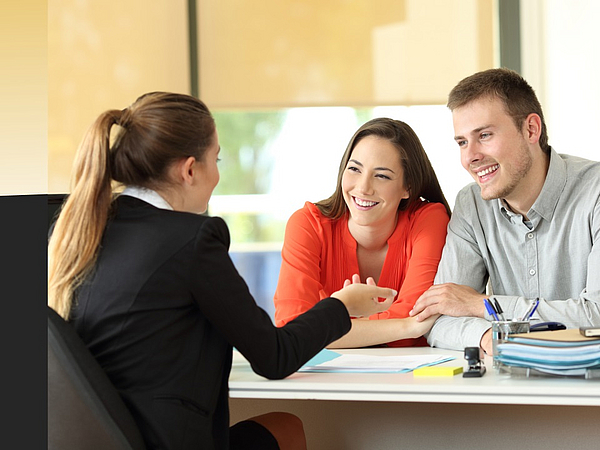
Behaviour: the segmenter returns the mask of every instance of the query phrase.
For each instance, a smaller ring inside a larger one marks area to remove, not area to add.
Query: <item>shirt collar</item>
[[[548,221],[552,220],[554,212],[567,181],[567,171],[565,162],[556,151],[550,149],[550,163],[546,178],[541,192],[531,208],[546,220]]]
[[[548,170],[544,184],[540,193],[531,208],[535,212],[548,221],[552,220],[553,215],[560,196],[564,189],[567,179],[566,163],[555,150],[550,148],[550,161]],[[497,199],[498,206],[505,217],[510,220],[511,217],[515,215],[510,209],[503,199]]]
[[[155,207],[160,209],[173,210],[170,204],[161,196],[156,191],[149,189],[137,186],[127,186],[121,194],[137,198],[150,204]]]

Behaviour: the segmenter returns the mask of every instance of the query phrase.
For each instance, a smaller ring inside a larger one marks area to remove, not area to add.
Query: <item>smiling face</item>
[[[370,135],[363,138],[355,145],[342,177],[342,189],[344,200],[350,212],[350,221],[353,225],[370,226],[383,226],[387,228],[395,224],[400,201],[409,197],[408,189],[404,185],[404,173],[398,151],[392,143],[386,139]]]
[[[455,139],[461,150],[461,163],[481,188],[481,195],[484,200],[503,198],[510,204],[518,204],[530,195],[529,191],[534,184],[533,177],[538,175],[532,170],[535,160],[527,140],[527,133],[525,129],[519,130],[511,117],[507,113],[501,100],[495,98],[491,99],[486,97],[475,100],[453,111]]]

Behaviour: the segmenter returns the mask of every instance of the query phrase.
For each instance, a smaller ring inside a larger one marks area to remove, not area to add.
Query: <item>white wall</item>
[[[522,63],[523,75],[535,89],[542,104],[546,118],[550,144],[560,153],[572,154],[600,161],[600,150],[595,138],[595,132],[600,126],[600,52],[598,48],[600,41],[600,3],[596,0],[521,0]]]

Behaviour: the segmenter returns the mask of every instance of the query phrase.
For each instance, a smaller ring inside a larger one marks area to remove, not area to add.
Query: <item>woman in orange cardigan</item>
[[[416,134],[406,123],[386,118],[376,118],[362,125],[351,139],[341,161],[336,189],[331,197],[315,204],[308,202],[291,216],[287,224],[282,252],[282,264],[274,300],[276,325],[280,327],[309,309],[322,299],[351,282],[365,280],[369,284],[378,284],[396,289],[399,293],[389,310],[363,319],[353,319],[351,332],[331,344],[329,348],[348,348],[378,345],[399,346],[428,345],[422,335],[428,331],[437,317],[418,323],[408,315],[418,297],[432,285],[445,240],[450,210],[431,164]]]

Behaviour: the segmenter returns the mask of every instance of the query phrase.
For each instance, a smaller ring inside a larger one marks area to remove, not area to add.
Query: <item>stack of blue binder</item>
[[[517,334],[509,336],[507,341],[498,345],[498,354],[495,359],[503,365],[507,366],[534,369],[539,372],[546,374],[568,376],[586,376],[590,371],[600,369],[600,337],[591,338],[582,336],[577,328],[564,330]]]

